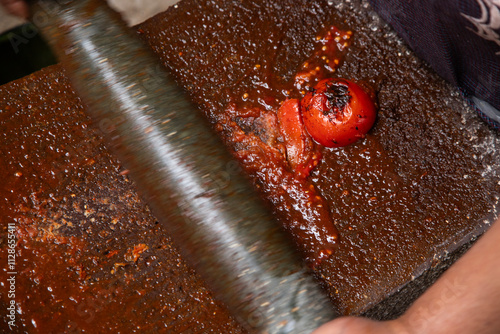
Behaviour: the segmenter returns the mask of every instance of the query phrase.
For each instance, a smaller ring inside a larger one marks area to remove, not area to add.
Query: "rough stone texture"
[[[324,150],[324,158],[310,179],[330,205],[331,215],[341,234],[341,239],[333,256],[316,270],[337,307],[345,314],[361,314],[388,297],[445,259],[445,265],[455,258],[447,255],[482,233],[497,214],[499,187],[499,137],[479,120],[454,88],[447,84],[413,54],[377,16],[365,1],[271,1],[241,2],[191,1],[187,0],[140,25],[141,34],[163,62],[175,75],[210,119],[214,120],[233,101],[250,92],[248,100],[255,101],[253,107],[260,108],[258,97],[273,93],[273,85],[290,89],[293,98],[299,93],[293,91],[293,77],[315,48],[315,38],[330,25],[355,32],[343,63],[334,74],[365,83],[375,91],[380,106],[377,123],[366,140],[344,148]],[[416,288],[399,306],[401,312],[419,292]],[[251,175],[256,184],[263,183],[261,171]],[[421,279],[424,286],[430,284],[433,274]],[[238,143],[229,143],[230,149],[238,151]],[[268,79],[266,71],[271,71],[274,81]],[[255,70],[255,64],[262,64],[262,71]],[[376,312],[370,314],[377,318],[385,315]],[[253,90],[254,85],[270,87]]]
[[[337,75],[364,81],[376,91],[380,107],[378,123],[365,141],[347,148],[325,151],[325,159],[311,179],[327,200],[343,239],[333,257],[316,271],[336,306],[345,314],[366,314],[375,318],[391,318],[400,313],[451,263],[485,230],[497,214],[499,187],[499,137],[478,120],[454,89],[446,84],[410,52],[394,34],[370,9],[365,1],[304,1],[206,2],[188,0],[140,26],[154,50],[208,115],[222,111],[231,95],[239,96],[252,82],[252,77],[242,77],[254,65],[256,53],[250,48],[243,54],[232,47],[253,38],[255,50],[270,50],[278,41],[282,45],[274,60],[262,59],[287,82],[313,47],[316,33],[331,24],[354,31],[353,43]],[[107,151],[83,114],[83,108],[60,72],[45,71],[0,88],[0,123],[3,144],[0,174],[2,217],[1,261],[5,263],[6,224],[14,218],[19,229],[19,294],[24,332],[47,332],[83,328],[89,331],[120,330],[152,331],[162,324],[170,325],[166,332],[238,332],[236,325],[184,264],[121,171],[119,164]],[[203,24],[213,26],[220,22],[222,36],[209,34]],[[195,305],[197,317],[186,316],[184,305]],[[242,24],[244,18],[256,18],[253,25]],[[190,12],[191,18],[187,20],[180,14]],[[216,6],[227,7],[230,11],[219,11]],[[195,65],[205,71],[192,71]],[[351,195],[340,197],[348,189]]]
[[[15,224],[17,231],[16,262],[16,288],[17,316],[15,333],[101,333],[109,331],[127,333],[240,333],[238,326],[213,298],[193,270],[187,267],[164,230],[152,215],[118,161],[107,150],[98,131],[92,127],[84,107],[59,66],[54,66],[0,87],[0,136],[2,144],[0,166],[0,256],[0,309],[6,310],[9,301],[7,294],[7,263],[7,227],[9,223]],[[1,315],[0,328],[7,331],[5,311]]]

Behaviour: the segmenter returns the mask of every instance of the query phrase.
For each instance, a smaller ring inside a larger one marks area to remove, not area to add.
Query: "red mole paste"
[[[473,117],[459,95],[417,59],[371,11],[362,0],[333,5],[326,1],[287,0],[283,1],[184,1],[137,27],[138,34],[172,72],[202,110],[305,255],[337,308],[344,314],[361,314],[395,293],[399,289],[446,260],[448,255],[481,233],[493,219],[499,192],[498,175],[497,136]],[[31,76],[0,87],[0,126],[2,139],[0,167],[1,261],[7,264],[7,239],[9,222],[17,227],[16,284],[17,321],[23,332],[113,332],[237,333],[241,330],[180,257],[126,175],[127,171],[109,154],[99,134],[90,124],[83,105],[70,87],[61,68],[51,67]],[[301,98],[319,79],[339,76],[358,82],[375,96],[379,107],[377,123],[363,140],[343,148],[315,147],[316,164],[307,175],[297,175],[287,159],[285,143],[279,132],[278,108],[286,98]],[[390,317],[404,309],[404,303],[392,313],[376,313],[375,318]],[[5,310],[11,300],[2,293],[0,307]],[[5,285],[8,269],[2,265],[0,281]]]
[[[242,333],[237,325],[213,298],[200,279],[182,260],[162,227],[151,214],[127,176],[127,172],[103,145],[101,136],[90,124],[90,120],[60,67],[54,66],[1,87],[0,122],[2,147],[0,200],[2,236],[1,259],[6,264],[7,243],[5,236],[9,224],[14,224],[17,230],[15,299],[18,310],[15,332],[46,333],[100,333],[109,331],[127,333],[203,333],[211,331],[218,333]],[[7,328],[5,313],[9,300],[7,294],[1,293],[2,321],[1,328]],[[7,265],[0,271],[0,281],[5,284],[7,276]],[[104,124],[100,130],[107,131]]]
[[[498,136],[472,117],[457,93],[410,52],[361,0],[335,4],[331,1],[261,1],[185,1],[139,26],[138,32],[191,95],[240,162],[263,196],[270,202],[282,224],[303,248],[313,250],[319,244],[332,255],[320,261],[315,270],[340,311],[347,314],[363,312],[429,268],[430,262],[459,247],[484,227],[483,219],[492,219],[492,212],[498,205],[498,160],[494,148],[498,146]],[[285,98],[300,98],[322,78],[339,76],[356,81],[375,94],[379,106],[378,121],[364,140],[343,148],[320,149],[322,157],[307,179],[302,179],[292,172],[281,147],[283,140],[277,132],[277,110]],[[324,248],[331,240],[313,232],[327,229],[331,223],[337,228],[340,236]],[[316,265],[322,254],[311,253]]]

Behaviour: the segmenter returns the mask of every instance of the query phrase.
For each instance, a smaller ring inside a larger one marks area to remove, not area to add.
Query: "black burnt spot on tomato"
[[[343,112],[345,108],[349,103],[351,101],[352,97],[346,84],[339,82],[332,82],[325,91],[324,93],[329,103],[329,108],[323,109],[323,114],[326,116],[333,112],[337,113],[338,112]]]

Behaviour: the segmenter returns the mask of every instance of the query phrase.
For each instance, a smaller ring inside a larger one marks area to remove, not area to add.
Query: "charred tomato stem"
[[[326,90],[324,93],[328,102],[325,109],[323,111],[323,115],[327,116],[332,113],[336,114],[343,112],[346,107],[350,102],[352,98],[349,91],[347,84],[340,82],[333,82]]]

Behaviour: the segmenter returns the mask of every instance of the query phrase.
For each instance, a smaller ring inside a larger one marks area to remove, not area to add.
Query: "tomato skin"
[[[349,145],[364,137],[371,128],[375,122],[376,116],[376,108],[371,98],[360,86],[353,82],[345,79],[337,78],[333,79],[332,78],[322,80],[315,86],[313,90],[307,93],[301,101],[301,111],[304,124],[308,132],[315,141],[324,146],[329,147],[340,147]]]
[[[277,113],[280,133],[284,141],[287,159],[292,169],[299,178],[307,177],[312,169],[316,166],[321,158],[320,152],[316,150],[312,141],[305,129],[302,120],[300,112],[300,104],[298,99],[287,99],[282,104]]]

